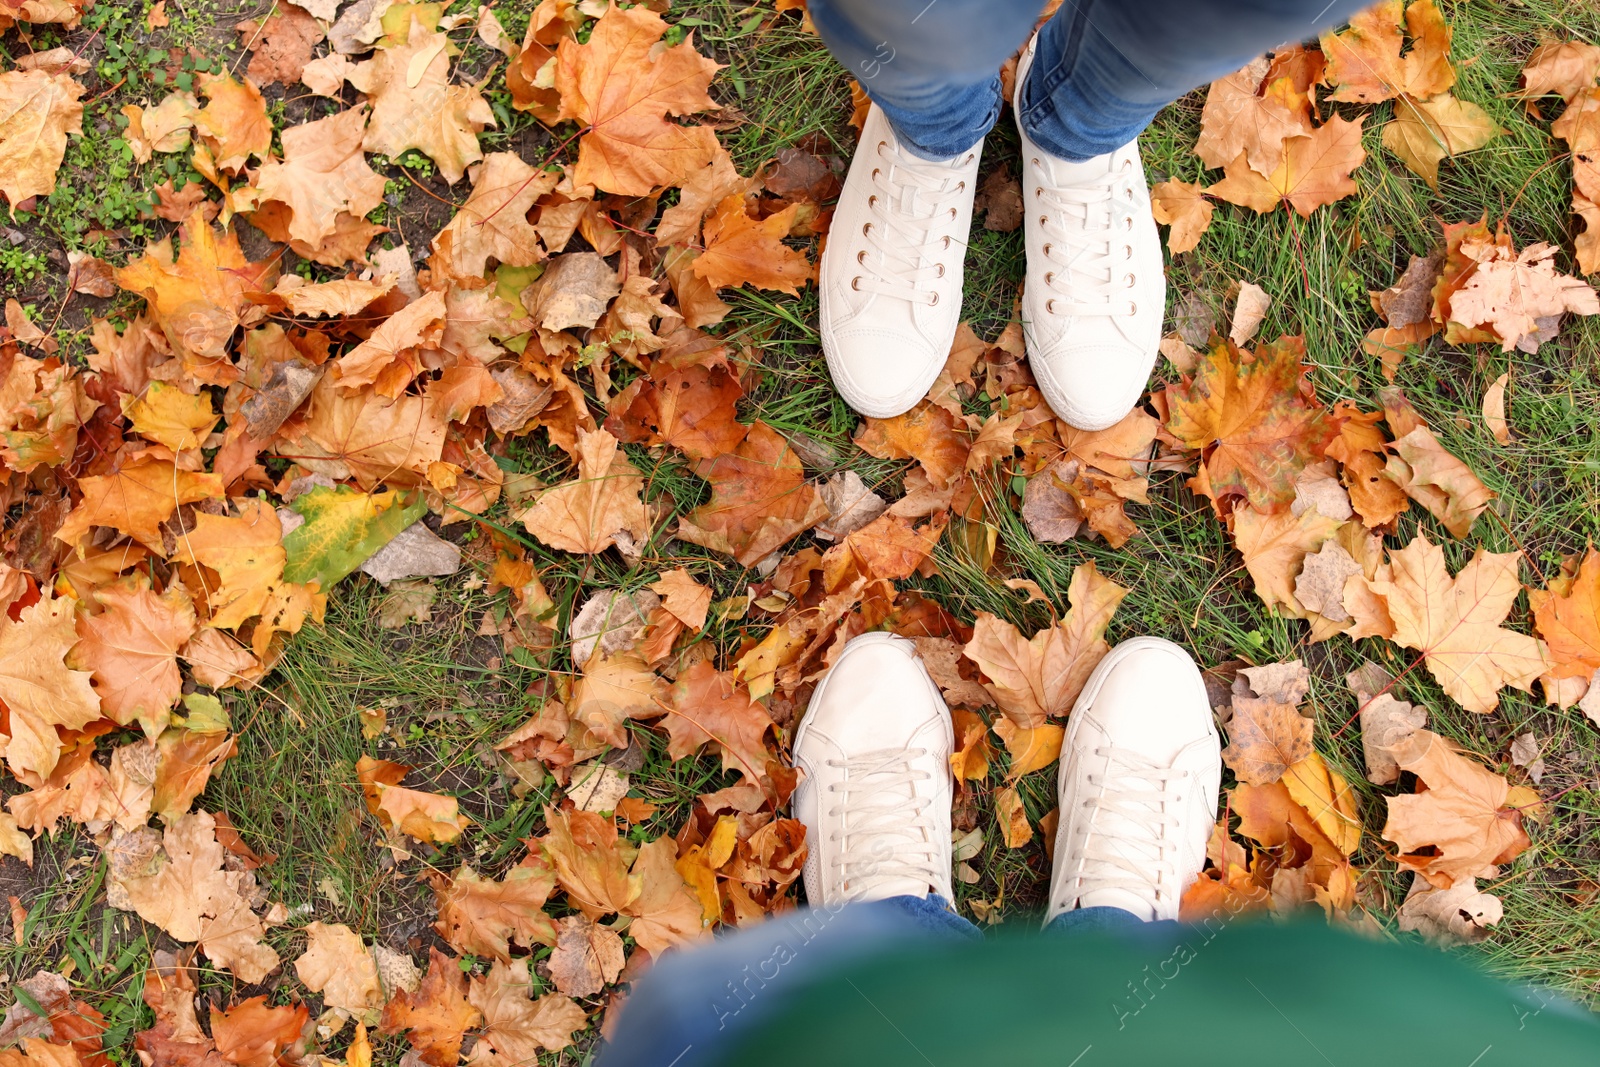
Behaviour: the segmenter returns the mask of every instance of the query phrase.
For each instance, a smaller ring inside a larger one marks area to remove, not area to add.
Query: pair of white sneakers
[[[947,359],[959,324],[963,289],[963,265],[977,186],[982,142],[956,158],[929,162],[903,146],[880,109],[872,106],[836,210],[820,268],[820,325],[823,348],[837,389],[853,410],[883,419],[907,412],[928,392]],[[1157,354],[1166,297],[1162,257],[1137,144],[1081,163],[1049,157],[1022,131],[1020,101],[1035,52],[1031,42],[1018,65],[1015,102],[1021,131],[1027,268],[1022,315],[1028,359],[1043,397],[1058,416],[1079,429],[1096,430],[1115,424],[1139,402]]]
[[[1062,748],[1057,782],[1060,814],[1046,922],[1075,907],[1118,907],[1144,920],[1177,919],[1181,896],[1200,874],[1215,821],[1221,773],[1220,743],[1199,669],[1184,650],[1159,638],[1142,637],[1119,644],[1097,666],[1072,710]],[[852,639],[816,690],[794,741],[794,761],[805,775],[794,796],[794,812],[806,827],[810,852],[803,870],[808,900],[816,908],[904,895],[953,899],[951,818],[953,729],[949,710],[909,640],[880,632]]]

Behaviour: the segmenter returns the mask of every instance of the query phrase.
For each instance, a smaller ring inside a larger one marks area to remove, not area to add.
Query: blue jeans
[[[1113,151],[1133,140],[1162,107],[1193,89],[1240,68],[1265,50],[1315,35],[1370,4],[1371,0],[1064,0],[1055,16],[1040,30],[1036,57],[1023,93],[1023,126],[1036,144],[1057,157],[1078,162]],[[947,159],[971,148],[996,124],[1002,100],[998,67],[1026,41],[1043,6],[1041,0],[809,0],[809,13],[832,54],[858,80],[911,150],[929,159]]]
[[[664,958],[637,984],[623,1008],[617,1029],[598,1057],[598,1067],[690,1067],[712,1061],[720,1045],[773,1012],[789,989],[898,942],[932,939],[961,940],[982,938],[979,929],[955,913],[943,899],[902,896],[869,903],[794,911],[722,937],[709,945],[678,950]],[[1129,928],[1130,933],[1174,925],[1169,923],[1146,923],[1118,908],[1096,907],[1065,912],[1047,925],[1046,936]]]

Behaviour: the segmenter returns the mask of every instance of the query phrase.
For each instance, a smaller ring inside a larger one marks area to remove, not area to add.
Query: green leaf
[[[411,503],[403,503],[395,491],[368,494],[343,486],[332,488],[318,487],[296,499],[290,506],[307,521],[285,537],[283,542],[287,557],[283,575],[287,581],[304,584],[316,580],[324,593],[363,563],[424,513],[427,507],[419,496]]]

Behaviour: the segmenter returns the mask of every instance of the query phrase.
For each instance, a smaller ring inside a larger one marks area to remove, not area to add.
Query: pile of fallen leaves
[[[355,1024],[345,1062],[370,1062],[369,1028],[405,1036],[424,1064],[521,1063],[569,1045],[663,950],[792,905],[807,843],[785,807],[797,781],[784,747],[815,685],[848,639],[874,629],[912,637],[955,713],[959,877],[972,883],[997,738],[1010,757],[991,797],[1007,847],[1034,836],[1016,782],[1056,759],[1063,726],[1126,591],[1085,563],[1072,576],[1065,614],[1029,579],[1004,582],[1057,617],[1031,636],[989,613],[964,621],[906,585],[936,572],[933,548],[949,537],[986,573],[1011,572],[998,516],[1015,507],[1038,540],[1128,542],[1157,472],[1183,472],[1231,533],[1264,605],[1308,622],[1311,639],[1382,637],[1409,651],[1463,707],[1489,714],[1506,684],[1600,717],[1600,555],[1593,552],[1532,593],[1539,638],[1503,626],[1522,588],[1517,556],[1480,553],[1454,576],[1425,535],[1390,550],[1384,537],[1414,504],[1463,539],[1494,496],[1395,390],[1370,407],[1318,401],[1300,338],[1250,345],[1256,326],[1165,348],[1185,374],[1108,431],[1080,432],[1053,417],[1026,368],[1019,326],[989,344],[964,327],[930,396],[903,417],[863,420],[854,440],[866,454],[908,463],[899,497],[886,500],[852,471],[809,477],[814,443],[736,416],[762,355],[707,332],[731,313],[718,291],[743,284],[792,295],[814,274],[801,241],[826,233],[838,168],[799,149],[744,177],[718,142],[712,63],[647,5],[541,0],[519,45],[487,9],[462,21],[433,4],[300,0],[240,29],[254,52],[243,76],[220,74],[123,113],[137,158],[185,151],[208,185],[161,188],[158,214],[182,225],[122,265],[75,262],[74,276],[143,298],[129,322],[96,321],[85,367],[10,300],[0,341],[0,496],[8,512],[0,571],[0,695],[7,769],[23,786],[0,816],[0,851],[32,863],[32,836],[75,822],[105,849],[107,898],[190,948],[156,954],[143,988],[156,1022],[134,1039],[147,1063],[302,1059]],[[349,773],[397,860],[426,854],[441,938],[425,966],[342,925],[308,922],[294,972],[324,1011],[252,998],[198,1015],[194,954],[252,984],[284,965],[266,932],[293,920],[255,878],[266,857],[196,799],[236,746],[219,691],[260,685],[291,639],[357,569],[386,585],[384,624],[426,617],[437,578],[463,565],[454,529],[476,529],[468,555],[501,605],[479,627],[537,673],[538,712],[497,746],[509,779],[560,787],[518,864],[491,878],[450,857],[470,822],[454,797],[406,786],[408,766],[365,756]],[[1381,912],[1351,860],[1363,833],[1347,782],[1317,756],[1303,667],[1233,665],[1214,671],[1236,785],[1187,914],[1312,903],[1354,923]],[[1430,0],[1405,12],[1414,43],[1403,56],[1398,4],[1382,5],[1315,50],[1287,51],[1214,88],[1209,108],[1259,112],[1245,141],[1208,130],[1201,155],[1228,175],[1208,192],[1268,211],[1282,199],[1303,212],[1351,190],[1361,121],[1313,121],[1315,83],[1363,104],[1397,97],[1423,117],[1455,114],[1447,30]],[[1370,670],[1353,679],[1372,781],[1419,783],[1392,798],[1383,835],[1418,881],[1401,923],[1462,934],[1495,921],[1497,903],[1475,885],[1522,850],[1538,798],[1452,748]],[[1449,229],[1445,249],[1377,303],[1394,330],[1516,345],[1595,309],[1593,291],[1478,223]],[[0,73],[0,100],[25,101],[0,128],[0,190],[12,206],[51,190],[85,93],[68,52]],[[584,589],[565,623],[528,549],[657,561],[675,538],[747,569],[744,593],[720,598],[683,567],[654,571],[638,590]],[[367,157],[422,151],[466,197],[418,262],[406,245],[373,251],[382,181]],[[730,784],[699,797],[677,833],[642,841],[627,831],[655,813],[612,760],[646,729],[660,733],[670,758],[717,757]],[[467,33],[504,54],[512,101],[564,138],[540,161],[478,149],[495,112],[451,63]],[[31,981],[28,1062],[103,1062],[97,1013],[45,971]],[[629,452],[679,456],[709,488],[706,502],[683,513],[647,485]],[[297,82],[336,103],[328,118],[274,131],[260,84]],[[501,462],[529,439],[566,454],[570,476],[545,485]],[[76,18],[66,2],[0,0],[0,18]],[[237,237],[245,224],[279,247],[251,262]],[[1386,63],[1378,81],[1357,77],[1343,52]],[[323,267],[316,282],[279,268],[288,254]]]

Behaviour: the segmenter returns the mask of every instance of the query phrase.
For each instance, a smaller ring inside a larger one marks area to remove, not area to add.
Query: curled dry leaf
[[[1211,222],[1214,209],[1200,185],[1173,180],[1154,185],[1150,191],[1152,212],[1158,223],[1170,225],[1167,244],[1174,256],[1194,249]]]
[[[1510,378],[1510,371],[1496,379],[1485,393],[1482,404],[1482,412],[1485,424],[1495,441],[1502,445],[1510,445],[1512,437],[1506,414],[1506,393]]]

